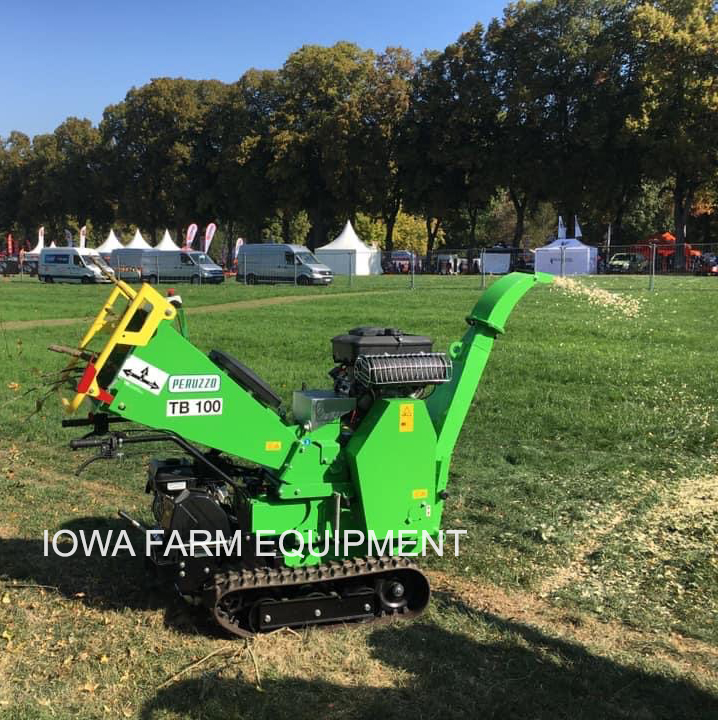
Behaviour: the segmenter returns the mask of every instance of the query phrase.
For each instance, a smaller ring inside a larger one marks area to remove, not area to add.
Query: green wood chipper
[[[146,534],[150,565],[190,603],[207,607],[222,628],[241,636],[283,627],[371,620],[417,614],[429,603],[429,583],[415,561],[423,537],[438,544],[452,453],[495,340],[516,303],[536,282],[551,282],[549,275],[512,273],[490,285],[466,318],[467,332],[444,353],[433,351],[431,339],[390,328],[360,327],[333,338],[332,389],[295,391],[291,413],[284,412],[280,397],[255,373],[233,357],[216,349],[206,354],[191,343],[180,298],[164,297],[148,284],[135,289],[119,281],[73,355],[64,377],[77,384],[74,399],[64,401],[70,414],[89,401],[92,409],[87,418],[63,420],[64,426],[92,426],[87,435],[70,443],[73,449],[99,447],[99,454],[87,460],[119,457],[129,444],[167,442],[177,446],[180,456],[150,462],[146,490],[152,497],[153,526],[147,527],[120,510],[120,514]],[[120,431],[122,421],[137,424]]]

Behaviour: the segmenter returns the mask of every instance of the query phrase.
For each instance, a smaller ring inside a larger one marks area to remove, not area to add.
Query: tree
[[[709,0],[666,0],[641,4],[634,13],[632,27],[639,65],[640,91],[640,110],[630,119],[630,127],[638,133],[645,148],[645,167],[652,178],[669,180],[673,201],[673,214],[677,243],[682,246],[686,238],[687,219],[697,191],[715,178],[718,156],[718,19],[714,3]]]
[[[384,248],[390,252],[393,248],[393,235],[402,200],[402,183],[399,160],[401,137],[405,129],[411,96],[412,82],[416,67],[411,52],[402,48],[389,48],[377,57],[371,69],[363,103],[363,120],[366,136],[364,142],[369,151],[359,167],[361,174],[360,178],[366,194],[366,205],[370,213],[381,218],[385,227]]]
[[[451,141],[445,151],[446,162],[460,173],[461,192],[458,205],[453,209],[465,215],[468,227],[467,240],[468,247],[475,247],[477,243],[477,225],[480,212],[485,209],[496,192],[500,177],[495,160],[495,149],[498,138],[498,116],[500,105],[493,91],[494,75],[487,53],[482,25],[478,24],[471,30],[461,35],[456,43],[448,46],[442,55],[444,70],[440,80],[446,87],[442,95],[448,99],[447,116],[447,127]]]
[[[427,254],[431,255],[446,215],[457,209],[465,195],[466,183],[465,166],[455,161],[457,151],[469,152],[469,148],[463,148],[460,134],[461,122],[456,121],[460,105],[451,76],[451,51],[447,54],[429,53],[422,56],[413,84],[412,98],[402,143],[401,158],[404,197],[406,210],[424,219],[427,241]]]
[[[507,6],[502,21],[493,21],[486,35],[495,77],[495,91],[501,103],[497,164],[503,171],[502,183],[507,187],[516,212],[515,245],[522,239],[526,217],[541,201],[550,200],[568,218],[586,207],[601,203],[603,214],[621,212],[640,185],[636,147],[625,132],[625,120],[630,111],[633,88],[631,45],[627,40],[628,14],[631,3],[615,0],[545,0],[539,3],[520,2]]]
[[[45,225],[49,237],[61,238],[66,225],[66,213],[63,201],[62,189],[58,181],[60,162],[57,145],[57,139],[54,134],[42,134],[34,136],[31,150],[22,171],[22,194],[17,210],[17,219],[23,227],[30,228],[34,225]]]
[[[279,74],[279,91],[281,100],[272,119],[272,147],[273,161],[269,172],[280,190],[282,206],[306,209],[311,225],[309,244],[311,248],[325,244],[330,230],[336,230],[345,218],[350,218],[366,203],[363,189],[357,179],[358,170],[369,151],[364,142],[362,100],[365,96],[374,61],[374,54],[350,43],[341,42],[331,47],[305,46],[291,55],[284,64]]]
[[[7,139],[0,138],[0,230],[5,233],[11,230],[18,218],[20,205],[23,193],[23,183],[26,167],[32,151],[31,139],[26,135],[13,130]]]
[[[119,199],[119,212],[121,216],[137,223],[148,230],[156,242],[157,228],[186,225],[196,216],[197,186],[194,177],[197,139],[201,134],[204,118],[221,86],[217,81],[198,81],[182,79],[158,78],[139,88],[132,88],[121,103],[110,106],[105,110],[100,128],[109,157],[109,169],[115,179],[115,191]]]
[[[200,190],[200,203],[203,210],[212,212],[250,241],[260,241],[263,230],[277,211],[278,202],[276,186],[268,172],[272,161],[271,148],[270,123],[277,104],[277,72],[249,70],[238,82],[228,87],[221,101],[215,105],[206,117],[202,143],[206,148],[206,161],[197,165],[203,166],[207,179],[204,190]],[[234,237],[234,232],[228,232],[229,237]]]
[[[101,147],[99,130],[88,120],[70,117],[54,130],[56,149],[56,163],[52,176],[52,182],[56,184],[60,192],[60,202],[65,214],[71,216],[79,227],[84,226],[90,218],[96,220],[101,224],[112,218],[112,207],[104,198],[102,182]]]

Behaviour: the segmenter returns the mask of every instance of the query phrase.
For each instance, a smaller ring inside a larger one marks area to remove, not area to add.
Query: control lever
[[[101,451],[96,455],[91,457],[82,463],[75,471],[75,475],[79,476],[83,470],[93,463],[99,460],[112,459],[117,458],[122,456],[121,450],[125,437],[123,433],[115,432],[101,438],[88,436],[70,441],[70,448],[74,451],[80,449],[99,447]]]

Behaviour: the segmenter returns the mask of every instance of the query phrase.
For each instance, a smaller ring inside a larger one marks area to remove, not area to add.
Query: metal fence
[[[477,288],[484,289],[491,278],[513,271],[544,271],[559,276],[610,276],[617,279],[602,281],[626,289],[656,289],[666,277],[683,278],[686,286],[718,290],[718,243],[677,245],[673,243],[647,241],[639,244],[601,247],[568,245],[539,249],[535,251],[505,247],[481,248],[440,248],[427,256],[404,250],[382,252],[377,250],[317,252],[314,257],[307,252],[295,254],[287,252],[280,246],[261,258],[241,253],[234,267],[225,269],[224,277],[227,282],[249,285],[262,284],[303,286],[308,285],[363,289],[369,287],[417,288],[437,286],[438,278],[451,276],[475,279]],[[143,269],[135,263],[121,266],[116,258],[107,258],[119,278],[135,283],[147,278],[152,282],[208,282],[201,273],[173,271],[155,256]],[[21,265],[15,257],[0,257],[0,275],[19,275],[20,280],[37,275],[37,266],[29,263]],[[702,277],[713,279],[696,283],[688,279]],[[452,286],[441,281],[442,288]]]
[[[427,256],[403,250],[388,252],[373,250],[368,252],[336,251],[329,253],[317,252],[315,256],[320,265],[293,259],[290,253],[270,261],[265,258],[257,258],[241,254],[234,269],[237,281],[245,285],[262,284],[335,285],[352,287],[357,284],[378,283],[380,277],[393,286],[413,288],[420,284],[420,278],[428,276],[474,276],[485,284],[485,276],[504,274],[516,269],[531,270],[530,253],[507,248],[500,251],[477,249],[440,250]]]
[[[621,286],[655,290],[666,278],[681,278],[688,280],[692,278],[707,277],[714,278],[710,282],[690,283],[691,287],[699,287],[703,289],[718,289],[718,243],[710,244],[689,244],[679,245],[663,242],[647,242],[638,244],[597,248],[596,274],[625,278],[621,282]]]
[[[709,289],[718,289],[718,244],[695,244],[680,246],[658,242],[647,242],[641,244],[601,247],[568,245],[540,251],[504,247],[482,248],[440,248],[427,256],[405,250],[360,252],[348,251],[317,252],[314,257],[321,264],[317,266],[311,256],[300,258],[277,247],[277,252],[268,252],[263,258],[241,253],[234,267],[226,271],[226,281],[247,285],[262,284],[308,286],[331,286],[357,289],[378,285],[412,289],[436,283],[423,280],[431,276],[475,276],[478,289],[484,289],[491,278],[515,271],[532,272],[537,269],[559,276],[575,276],[582,275],[623,277],[616,285],[628,289],[654,289],[661,278],[671,276],[695,277],[712,276],[717,282],[700,285]],[[131,280],[139,278],[136,268],[115,268],[119,275]],[[158,266],[157,275],[161,283],[163,279]]]

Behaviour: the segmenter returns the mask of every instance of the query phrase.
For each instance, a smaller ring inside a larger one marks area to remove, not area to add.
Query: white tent
[[[381,251],[366,244],[358,238],[350,222],[348,221],[338,237],[330,243],[318,249],[314,253],[318,260],[332,269],[335,274],[344,275],[364,275],[381,274]]]
[[[37,244],[32,250],[28,251],[25,256],[26,260],[34,260],[39,259],[40,252],[44,247],[44,235],[41,235],[38,240]]]
[[[535,250],[535,270],[557,275],[561,274],[562,260],[563,254],[563,271],[564,275],[594,274],[597,272],[597,248],[586,245],[576,238],[559,238],[543,247]]]
[[[161,240],[158,244],[155,249],[163,251],[175,251],[180,249],[173,241],[167,229],[166,229],[163,236]]]
[[[136,249],[140,249],[144,250],[151,249],[151,246],[145,241],[140,232],[138,228],[134,235],[132,240],[128,243],[127,248]]]
[[[110,256],[113,250],[122,248],[123,247],[117,238],[112,229],[111,229],[105,241],[97,248],[97,252],[104,257],[105,256]]]
[[[484,252],[483,256],[485,264],[484,272],[491,274],[505,274],[509,273],[511,265],[511,253],[509,249],[497,246],[493,248],[487,248]]]

